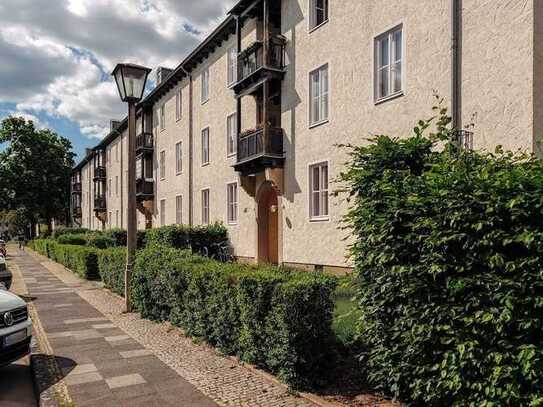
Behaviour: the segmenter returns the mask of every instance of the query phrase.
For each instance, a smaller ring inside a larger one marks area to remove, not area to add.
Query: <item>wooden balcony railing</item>
[[[257,71],[262,68],[269,68],[281,70],[285,67],[285,42],[283,38],[275,37],[270,40],[268,57],[267,61],[264,61],[263,42],[259,41],[255,42],[239,54],[238,59],[238,71],[237,82],[240,82],[247,78]]]
[[[136,179],[136,196],[139,198],[145,198],[152,197],[154,194],[154,182],[150,180],[146,179],[138,178],[140,179]]]
[[[283,157],[283,130],[279,128],[269,126],[267,130],[267,137],[265,137],[264,127],[244,132],[239,135],[238,139],[237,162],[240,163],[262,156],[279,157]]]
[[[73,194],[81,194],[82,190],[82,186],[81,182],[75,182],[73,183],[72,184],[72,188],[71,190]]]
[[[94,211],[97,212],[104,212],[107,210],[106,199],[105,194],[104,196],[96,197],[95,196],[94,203]]]
[[[153,134],[149,132],[145,132],[138,134],[136,137],[136,154],[140,154],[144,152],[152,152],[154,147],[154,141]]]

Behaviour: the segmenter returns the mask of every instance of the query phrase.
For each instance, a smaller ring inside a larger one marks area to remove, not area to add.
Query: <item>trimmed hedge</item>
[[[341,178],[351,186],[351,208],[347,217],[356,238],[352,250],[360,283],[358,301],[362,314],[359,326],[361,338],[368,347],[366,369],[371,384],[406,401],[419,405],[442,406],[541,406],[543,400],[543,159],[496,150],[495,154],[459,150],[453,143],[442,143],[451,136],[446,126],[450,119],[442,116],[437,121],[439,131],[430,138],[423,137],[422,132],[431,122],[421,122],[414,137],[397,139],[379,135],[371,145],[352,149],[352,162]]]
[[[60,244],[82,245],[86,245],[87,243],[87,235],[85,234],[76,234],[66,233],[68,234],[63,234],[56,238],[56,241]]]
[[[190,254],[189,252],[156,245],[147,248],[138,253],[133,284],[133,303],[145,318],[160,321],[169,320],[175,325],[182,327],[188,335],[207,342],[228,354],[236,354],[243,360],[263,367],[293,386],[299,387],[316,384],[332,360],[331,350],[334,337],[331,327],[334,307],[332,296],[336,282],[335,278],[319,273],[306,273],[277,268],[221,263]]]
[[[112,237],[104,235],[103,233],[98,232],[94,232],[87,235],[86,246],[93,247],[99,249],[105,249],[116,246],[116,241]]]
[[[115,247],[97,251],[98,259],[98,267],[100,276],[105,286],[114,292],[120,295],[124,295],[124,275],[126,264],[126,248],[120,247]]]
[[[97,255],[97,249],[76,245],[61,244],[51,239],[36,239],[30,243],[30,247],[42,254],[63,265],[80,276],[89,280],[96,280],[100,278],[98,270]]]
[[[89,232],[89,229],[84,228],[80,228],[70,227],[58,226],[60,227],[56,227],[52,235],[52,237],[56,239],[63,235],[68,234],[78,234],[76,235],[83,234]]]

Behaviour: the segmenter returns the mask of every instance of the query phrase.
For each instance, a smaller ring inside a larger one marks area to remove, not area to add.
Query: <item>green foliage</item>
[[[87,246],[100,249],[104,249],[116,246],[116,241],[111,237],[104,234],[100,232],[93,232],[87,234],[86,242]]]
[[[53,238],[57,239],[61,236],[66,234],[77,235],[85,234],[85,233],[89,232],[89,230],[85,228],[66,227],[62,226],[56,226],[53,232]]]
[[[316,383],[330,362],[333,337],[331,327],[333,307],[332,294],[336,279],[319,273],[305,273],[269,267],[262,268],[238,264],[225,264],[193,255],[186,251],[155,245],[151,245],[138,253],[133,284],[134,304],[144,317],[160,321],[169,320],[174,324],[182,327],[188,335],[207,342],[228,354],[238,354],[241,359],[258,365],[269,370],[293,386],[302,386]]]
[[[61,244],[82,245],[86,245],[87,241],[87,235],[85,234],[63,234],[56,238],[57,242]]]
[[[99,273],[102,281],[107,288],[120,295],[124,295],[124,274],[126,266],[126,248],[122,247],[114,247],[102,250],[97,250],[97,257]]]
[[[125,230],[118,228],[114,228],[112,229],[106,230],[102,232],[104,236],[105,236],[111,239],[115,242],[114,245],[117,246],[122,246],[126,247],[127,239],[127,235]],[[140,236],[143,231],[138,231],[138,236]]]
[[[379,136],[369,145],[352,149],[351,163],[341,177],[351,188],[351,207],[345,219],[357,238],[351,249],[360,281],[358,299],[362,314],[359,327],[361,337],[368,346],[367,375],[371,384],[404,400],[434,406],[540,405],[543,400],[543,330],[543,162],[535,157],[502,152],[498,149],[495,154],[460,151],[451,143],[439,143],[451,138],[446,112],[441,109],[436,132],[426,139],[422,134],[430,125],[431,121],[421,121],[412,137],[401,139]]]

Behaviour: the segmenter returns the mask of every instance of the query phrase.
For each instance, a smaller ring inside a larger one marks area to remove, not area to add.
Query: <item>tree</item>
[[[65,138],[48,129],[36,129],[32,121],[28,121],[20,117],[8,117],[2,121],[0,128],[0,143],[6,143],[5,149],[0,152],[0,207],[5,210],[25,210],[33,227],[41,219],[50,226],[53,218],[68,219],[69,215],[69,180],[74,161],[74,154],[71,150],[71,142]]]

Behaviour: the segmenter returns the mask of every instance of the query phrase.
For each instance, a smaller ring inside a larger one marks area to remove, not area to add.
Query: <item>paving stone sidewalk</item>
[[[67,285],[49,271],[34,257],[25,252],[13,251],[11,255],[11,261],[18,265],[36,309],[43,328],[57,360],[70,396],[76,406],[180,406],[213,407],[218,405],[154,355],[152,351],[143,347],[77,294],[76,289]]]
[[[136,313],[123,313],[123,302],[121,298],[91,282],[82,279],[60,265],[32,252],[16,252],[11,260],[18,265],[35,302],[39,317],[55,354],[59,356],[65,372],[68,391],[77,406],[95,405],[106,406],[128,405],[193,406],[296,407],[337,406],[322,399],[314,402],[293,393],[268,375],[245,366],[233,359],[219,355],[214,349],[202,344],[195,344],[178,329],[166,323],[160,324],[140,318]]]

